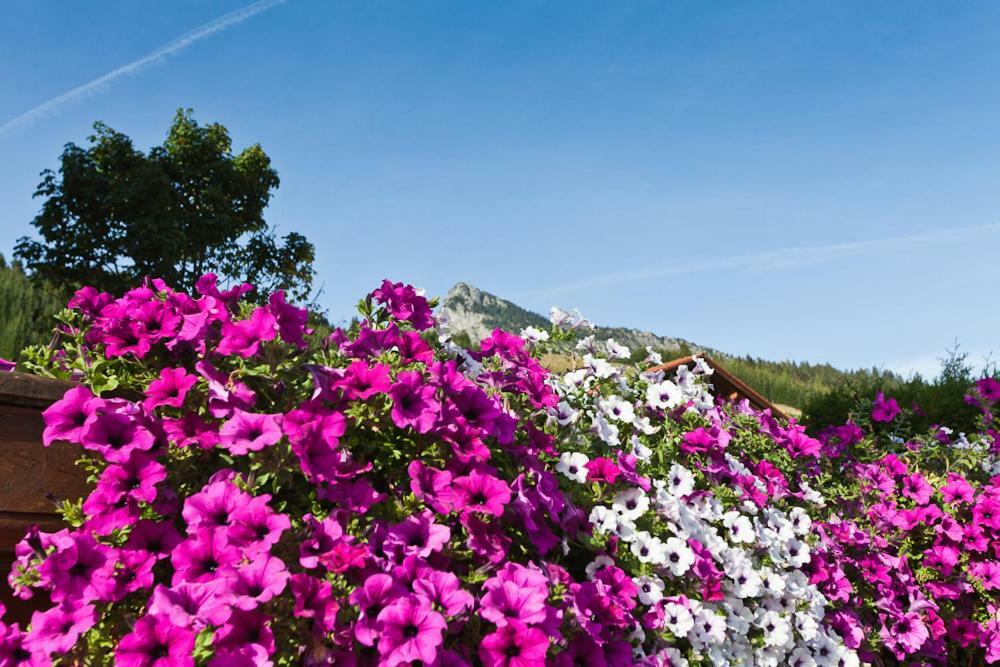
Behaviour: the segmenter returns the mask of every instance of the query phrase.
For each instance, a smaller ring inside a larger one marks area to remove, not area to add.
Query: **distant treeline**
[[[55,321],[52,317],[65,306],[67,298],[61,291],[42,281],[28,278],[19,262],[8,263],[0,254],[0,357],[16,361],[21,350],[28,345],[46,343],[51,339]]]

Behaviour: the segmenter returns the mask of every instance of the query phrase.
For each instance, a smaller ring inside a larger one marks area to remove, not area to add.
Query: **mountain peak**
[[[451,288],[439,307],[439,313],[447,317],[452,333],[466,332],[474,342],[489,335],[496,328],[501,328],[516,334],[529,325],[546,330],[550,325],[549,320],[542,315],[525,309],[512,302],[463,282],[458,282]],[[618,327],[595,327],[593,332],[598,341],[612,338],[634,350],[644,349],[647,345],[656,349],[677,350],[689,350],[695,353],[709,353],[713,351],[679,338],[659,336],[650,332]]]

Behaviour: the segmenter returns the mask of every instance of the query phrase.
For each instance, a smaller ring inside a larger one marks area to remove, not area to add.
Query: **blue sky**
[[[578,308],[598,323],[640,327],[741,354],[926,371],[956,339],[977,360],[1000,349],[1000,312],[994,299],[1000,272],[1000,50],[996,49],[1000,3],[658,2],[288,2],[258,6],[178,45],[174,40],[249,4],[245,2],[97,3],[16,2],[6,4],[0,44],[0,246],[6,256],[39,208],[31,196],[42,168],[54,167],[64,142],[83,142],[94,120],[103,120],[146,148],[161,141],[176,107],[194,107],[198,120],[223,122],[239,147],[260,141],[283,179],[267,217],[282,230],[299,230],[316,243],[323,303],[337,319],[383,277],[406,280],[441,295],[456,281],[466,281],[545,313],[551,304]],[[168,46],[167,55],[40,110],[39,106]]]

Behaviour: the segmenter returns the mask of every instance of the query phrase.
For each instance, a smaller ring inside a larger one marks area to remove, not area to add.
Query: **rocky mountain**
[[[529,325],[545,330],[550,326],[549,319],[545,316],[525,309],[511,302],[467,284],[459,282],[451,289],[439,307],[439,312],[448,318],[450,330],[455,333],[466,332],[474,342],[486,336],[498,327],[516,333]],[[676,337],[661,336],[645,331],[629,328],[596,326],[593,332],[599,341],[611,338],[635,351],[642,350],[647,346],[660,350],[681,350],[696,353],[718,354],[713,350]]]

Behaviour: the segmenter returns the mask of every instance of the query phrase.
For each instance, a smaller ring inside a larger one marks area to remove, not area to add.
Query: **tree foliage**
[[[15,360],[23,348],[31,344],[42,344],[52,338],[54,325],[53,316],[62,309],[65,299],[61,291],[44,282],[31,280],[17,262],[9,264],[0,254],[0,323],[0,357]]]
[[[267,155],[257,143],[234,155],[228,130],[220,124],[198,125],[190,110],[178,110],[164,143],[145,152],[135,148],[130,138],[98,121],[86,147],[66,144],[58,171],[46,170],[34,196],[45,199],[40,212],[32,222],[41,239],[20,238],[14,252],[32,274],[68,290],[86,284],[103,290],[120,291],[149,275],[190,290],[200,276],[212,268],[223,282],[250,282],[258,285],[260,295],[281,288],[298,301],[310,295],[313,275],[314,247],[303,235],[292,232],[280,239],[262,215],[280,181]]]

